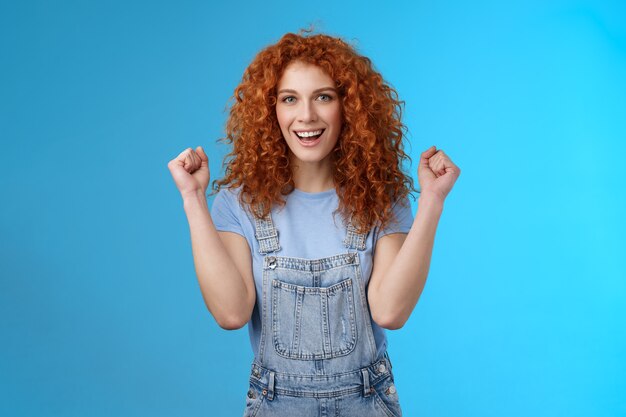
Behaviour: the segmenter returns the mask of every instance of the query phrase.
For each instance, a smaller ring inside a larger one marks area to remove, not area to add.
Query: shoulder
[[[393,202],[392,207],[395,209],[400,208],[400,207],[404,209],[408,207],[408,208],[412,208],[411,207],[410,201],[408,196],[404,196],[397,199]]]
[[[224,197],[225,198],[238,198],[241,192],[242,188],[242,186],[237,186],[239,187],[221,187],[217,193],[216,195],[220,195]]]
[[[211,210],[215,215],[228,216],[229,214],[233,215],[240,216],[243,210],[239,201],[239,197],[241,190],[241,186],[236,188],[221,188],[214,196],[211,206]]]
[[[387,224],[384,228],[380,227],[382,225],[378,224],[375,230],[375,241],[386,235],[397,233],[408,233],[412,225],[414,219],[412,207],[410,203],[409,198],[405,196],[394,201],[392,205],[392,215]]]
[[[239,197],[241,190],[241,186],[234,188],[235,187],[228,188],[224,187],[219,190],[215,195],[213,202],[213,204],[224,204],[230,206],[233,208],[240,206],[239,201]]]
[[[412,207],[410,202],[408,196],[403,197],[398,199],[393,203],[392,208],[392,212],[394,216],[396,221],[401,221],[408,216],[412,216]]]

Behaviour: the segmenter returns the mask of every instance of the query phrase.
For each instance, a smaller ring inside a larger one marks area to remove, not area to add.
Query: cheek
[[[342,117],[341,112],[340,113],[339,111],[331,113],[327,119],[333,126],[335,131],[339,132],[341,130],[342,124]]]
[[[335,125],[340,125],[342,120],[341,108],[338,105],[337,107],[329,108],[328,111],[327,116],[327,120],[328,120]]]
[[[286,131],[288,130],[290,122],[289,121],[289,117],[288,112],[286,112],[277,108],[276,113],[277,119],[281,130]]]

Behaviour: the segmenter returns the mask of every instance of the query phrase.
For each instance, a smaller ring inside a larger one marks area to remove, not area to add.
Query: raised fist
[[[199,192],[205,193],[209,183],[210,177],[208,162],[208,158],[201,146],[198,146],[195,151],[191,148],[186,149],[168,163],[168,167],[177,187],[182,195]]]
[[[418,170],[418,178],[421,190],[421,194],[428,193],[432,193],[444,200],[453,186],[459,176],[461,171],[442,150],[437,150],[434,145],[421,154]]]

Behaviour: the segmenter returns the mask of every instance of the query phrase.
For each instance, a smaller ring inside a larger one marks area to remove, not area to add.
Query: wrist
[[[435,204],[443,206],[443,205],[445,198],[441,194],[434,191],[422,191],[419,196],[418,201],[423,202],[428,202],[432,204]]]
[[[195,190],[182,193],[181,194],[183,201],[184,207],[195,205],[199,203],[206,205],[207,202],[205,193],[201,190]]]

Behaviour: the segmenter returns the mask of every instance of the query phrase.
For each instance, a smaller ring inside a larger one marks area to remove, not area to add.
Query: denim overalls
[[[252,364],[244,417],[285,416],[294,417],[364,417],[377,416],[398,417],[402,415],[388,353],[378,360],[364,284],[361,274],[359,251],[364,251],[366,234],[359,234],[349,221],[344,242],[346,252],[319,259],[281,257],[277,231],[270,214],[262,219],[255,218],[255,234],[263,259],[263,278],[262,289],[263,305],[261,313],[262,329],[258,354]]]

